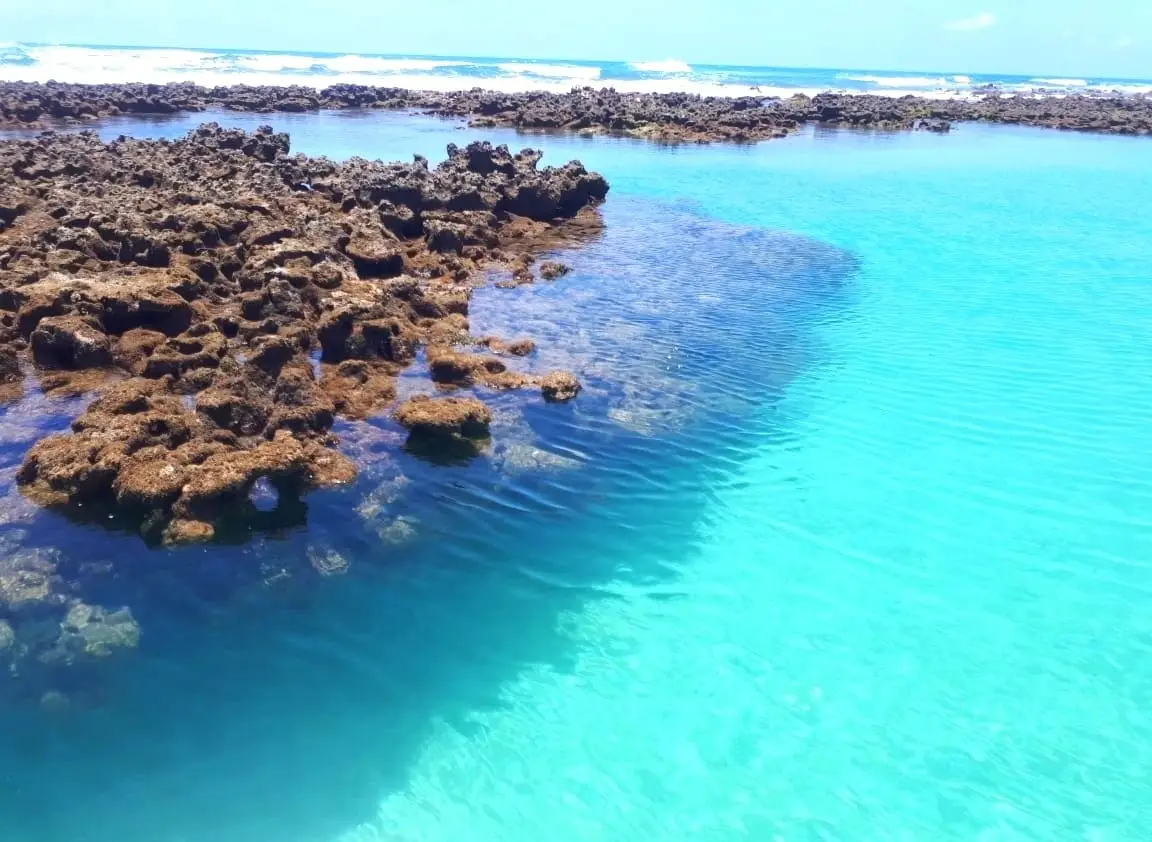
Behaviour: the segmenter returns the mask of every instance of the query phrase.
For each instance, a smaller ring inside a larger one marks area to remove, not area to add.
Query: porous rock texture
[[[405,109],[468,120],[475,127],[512,127],[523,131],[626,135],[662,142],[749,142],[783,137],[806,125],[947,132],[953,122],[972,121],[1006,123],[1084,131],[1140,135],[1152,134],[1152,97],[1114,92],[1069,95],[1039,88],[1028,94],[1006,95],[993,88],[977,91],[973,98],[940,99],[912,96],[896,97],[828,92],[813,96],[703,96],[686,93],[625,93],[611,89],[577,88],[566,93],[534,92],[507,93],[480,89],[440,92],[341,84],[319,90],[301,86],[221,86],[209,88],[187,83],[155,84],[86,84],[0,82],[0,127],[48,127],[114,115],[161,115],[217,109],[244,112],[304,112],[325,109]],[[0,192],[0,228],[19,209]],[[450,229],[432,238],[438,248],[454,249],[458,241]]]
[[[288,137],[265,127],[251,134],[208,123],[176,141],[120,139],[104,144],[94,133],[46,134],[32,140],[0,142],[0,171],[12,174],[0,200],[0,380],[19,381],[22,370],[36,371],[46,387],[86,389],[93,373],[107,374],[98,396],[72,423],[71,432],[42,439],[30,448],[16,479],[29,498],[48,506],[104,505],[134,512],[168,543],[211,540],[218,520],[262,479],[294,493],[351,480],[356,466],[334,449],[333,419],[377,413],[395,398],[394,379],[424,345],[433,378],[447,387],[479,385],[500,388],[539,385],[538,379],[511,371],[498,357],[467,352],[469,295],[483,268],[523,261],[566,225],[586,225],[609,188],[604,179],[577,163],[539,168],[540,153],[479,144],[449,148],[446,162],[431,168],[425,159],[389,164],[354,158],[344,163],[290,154]],[[469,404],[472,420],[456,424],[465,435],[479,425],[487,411]],[[412,430],[434,427],[411,411],[400,416]],[[528,353],[525,343],[511,343],[509,353]]]

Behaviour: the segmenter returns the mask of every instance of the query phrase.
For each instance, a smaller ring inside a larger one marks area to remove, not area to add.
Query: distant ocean
[[[510,92],[532,90],[566,91],[575,86],[612,87],[621,91],[652,92],[685,91],[707,95],[781,95],[842,91],[900,96],[907,94],[958,98],[990,84],[1010,93],[1045,90],[1064,93],[1090,91],[1152,92],[1152,81],[1129,79],[1035,77],[958,72],[907,72],[689,64],[676,59],[623,62],[605,62],[500,58],[170,49],[93,46],[36,45],[0,42],[0,80],[55,81],[100,83],[192,81],[206,86],[238,84],[299,84],[320,87],[341,82],[431,90],[453,90],[479,87]]]

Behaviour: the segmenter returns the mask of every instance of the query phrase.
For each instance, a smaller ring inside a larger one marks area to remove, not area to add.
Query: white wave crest
[[[0,61],[0,80],[106,83],[148,82],[155,83],[191,82],[206,86],[242,84],[257,85],[297,85],[320,89],[339,82],[441,91],[465,90],[477,86],[502,92],[545,91],[563,93],[578,85],[594,84],[624,92],[662,93],[683,92],[714,96],[790,96],[797,93],[815,95],[836,85],[780,87],[762,83],[755,87],[732,71],[709,72],[706,78],[690,75],[692,68],[680,61],[634,63],[631,67],[653,73],[649,78],[603,78],[599,66],[524,61],[485,63],[451,59],[365,56],[361,55],[327,56],[298,53],[234,53],[171,49],[90,48],[61,46],[41,47],[17,45],[32,61]],[[962,75],[945,78],[890,75],[856,76],[843,75],[839,78],[873,83],[872,93],[895,97],[910,93],[931,98],[969,97],[971,85]],[[1087,91],[1118,89],[1130,94],[1149,90],[1149,85],[1118,84],[1092,84]],[[482,75],[484,71],[502,70],[499,75]]]
[[[240,55],[233,58],[238,69],[260,72],[273,72],[299,70],[307,70],[323,62],[314,56],[291,54],[268,54],[266,55]]]
[[[957,84],[967,84],[971,81],[966,77],[953,77],[952,81],[943,77],[916,77],[894,76],[860,75],[846,75],[839,77],[847,80],[870,83],[887,88],[912,88],[941,89],[951,87]]]
[[[506,62],[495,65],[499,69],[507,73],[532,75],[541,77],[592,80],[599,79],[601,72],[599,67],[591,67],[579,65],[533,63],[529,62]]]
[[[1030,81],[1041,85],[1063,87],[1087,87],[1088,83],[1087,80],[1072,78],[1034,78]]]
[[[57,80],[79,82],[123,82],[135,80],[152,81],[172,72],[192,70],[204,66],[215,58],[214,54],[192,50],[142,49],[97,49],[55,46],[29,47],[24,51],[36,64],[21,70],[30,71],[13,77],[35,81]]]
[[[640,72],[663,73],[671,73],[686,74],[692,72],[692,67],[683,61],[672,59],[661,61],[632,62],[628,65],[633,69]]]
[[[435,59],[385,58],[356,55],[346,55],[341,57],[318,59],[318,63],[337,73],[373,73],[386,74],[416,71],[430,71],[445,67],[468,66],[469,62]]]
[[[1147,94],[1152,93],[1152,85],[1120,84],[1112,85],[1104,84],[1090,86],[1092,89],[1104,92],[1108,92],[1117,91],[1123,94]]]

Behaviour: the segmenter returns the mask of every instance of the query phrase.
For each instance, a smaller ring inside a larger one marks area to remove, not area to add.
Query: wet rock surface
[[[13,384],[25,370],[39,376],[42,388],[81,391],[98,382],[98,395],[62,434],[41,439],[30,448],[16,478],[27,497],[44,506],[130,513],[146,536],[172,544],[211,540],[222,520],[252,505],[248,497],[258,482],[272,485],[283,499],[352,480],[356,467],[335,449],[334,420],[381,412],[396,397],[395,378],[425,347],[430,376],[444,387],[511,388],[538,384],[493,354],[478,354],[466,319],[471,289],[487,268],[527,259],[569,225],[588,227],[609,185],[575,161],[558,168],[539,166],[540,153],[481,144],[449,148],[448,160],[433,169],[420,157],[408,164],[291,156],[288,137],[266,128],[249,133],[208,124],[173,142],[125,139],[103,144],[92,132],[0,143],[0,168],[13,174],[12,193],[22,210],[0,233],[0,378]],[[399,422],[426,440],[471,439],[487,428],[488,410],[475,398],[445,398],[397,412]],[[0,585],[8,605],[22,605],[38,593],[39,572],[24,572]],[[530,353],[531,342],[500,348],[512,355]],[[98,639],[120,640],[101,618]],[[161,107],[160,93],[132,107]]]
[[[825,93],[812,97],[705,97],[683,93],[649,94],[585,88],[562,94],[541,92],[507,93],[480,90],[436,92],[339,84],[320,90],[297,86],[229,86],[206,88],[189,83],[101,85],[0,82],[0,127],[44,127],[123,114],[160,115],[216,109],[264,113],[295,113],[324,109],[411,109],[448,117],[466,118],[476,127],[510,127],[526,131],[618,134],[667,142],[754,141],[783,137],[806,124],[945,132],[957,121],[985,121],[1108,133],[1144,135],[1152,133],[1152,98],[1145,95],[1103,94],[1054,95],[1039,88],[1034,94],[1005,96],[993,89],[968,100]],[[430,245],[435,251],[462,249],[461,232],[452,226],[427,226]],[[390,230],[403,236],[413,219],[401,205],[383,212]],[[0,193],[0,230],[23,212],[18,202]],[[377,249],[366,259],[390,265]],[[163,261],[163,254],[143,252],[143,260]],[[144,181],[154,177],[147,169],[138,175]],[[272,147],[264,146],[262,154],[271,154]]]
[[[410,432],[406,447],[408,451],[445,464],[466,460],[482,452],[488,441],[493,414],[485,404],[474,398],[445,397],[435,398],[425,395],[417,395],[402,403],[394,414],[394,419]]]
[[[472,398],[434,398],[418,395],[408,400],[398,408],[395,414],[396,420],[407,429],[428,435],[451,436],[478,439],[487,437],[492,415],[489,409],[479,400]]]
[[[581,390],[582,386],[577,378],[569,372],[554,372],[543,377],[540,383],[541,391],[545,399],[550,402],[566,402],[575,398]]]

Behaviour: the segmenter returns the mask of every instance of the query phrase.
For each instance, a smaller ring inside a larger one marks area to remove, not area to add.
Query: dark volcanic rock
[[[861,128],[945,130],[952,121],[988,121],[1098,132],[1146,135],[1152,133],[1152,96],[1119,94],[1055,96],[1041,89],[1029,95],[1003,96],[991,89],[970,100],[939,100],[908,96],[897,98],[872,95],[824,93],[814,97],[707,97],[683,93],[622,93],[612,89],[577,88],[567,93],[470,91],[434,92],[337,84],[319,92],[298,86],[241,86],[206,88],[186,83],[162,85],[94,85],[0,82],[0,126],[49,127],[56,121],[80,121],[115,114],[167,114],[216,108],[261,112],[296,112],[320,109],[403,108],[468,119],[477,127],[511,127],[525,131],[619,134],[664,142],[755,141],[784,137],[801,125],[815,123]],[[239,140],[232,136],[222,148],[238,149],[269,162],[288,147],[284,136]],[[403,183],[392,181],[385,190],[364,185],[374,205],[386,200],[411,207],[410,198],[422,189],[419,178]],[[385,226],[404,238],[419,235],[420,218],[381,210]],[[470,170],[486,177],[505,164],[477,151],[468,154]],[[484,190],[464,191],[454,197],[456,211],[487,206]],[[0,193],[0,230],[17,210]],[[298,183],[330,191],[332,184]],[[535,194],[530,189],[522,201],[533,202]]]
[[[245,510],[254,483],[269,482],[287,495],[352,479],[356,467],[335,450],[332,428],[338,413],[358,418],[381,409],[395,397],[394,378],[425,344],[433,377],[445,384],[512,388],[536,383],[497,358],[453,350],[452,344],[469,342],[467,314],[472,274],[506,260],[526,260],[575,217],[590,214],[607,193],[607,182],[575,161],[558,168],[538,166],[541,154],[478,143],[449,149],[448,159],[433,169],[421,157],[406,165],[354,160],[341,164],[289,154],[289,138],[266,127],[251,133],[206,125],[175,141],[120,140],[104,144],[92,132],[0,142],[0,169],[15,176],[0,194],[4,225],[0,232],[0,381],[19,383],[22,355],[29,354],[43,378],[53,369],[120,369],[128,378],[108,386],[72,424],[72,432],[40,439],[28,452],[16,480],[28,498],[47,506],[103,508],[138,517],[150,533],[169,542],[211,539],[224,515]],[[313,108],[298,90],[288,103],[273,89],[220,89],[210,95],[189,85],[101,89],[104,105],[141,114],[195,108],[224,97],[231,107]],[[491,414],[476,399],[444,399],[398,413],[417,435],[469,439],[486,433]],[[89,88],[55,88],[77,116],[90,113]],[[309,356],[317,347],[326,363],[320,381]]]
[[[540,264],[540,275],[543,280],[555,280],[571,272],[570,267],[562,263],[552,261],[548,261]]]
[[[22,378],[20,367],[18,354],[16,350],[8,347],[0,347],[0,385],[12,384],[20,382]]]
[[[43,367],[73,369],[97,368],[110,365],[112,361],[111,342],[96,320],[90,317],[72,316],[58,316],[41,319],[31,335],[31,347],[34,361]]]

